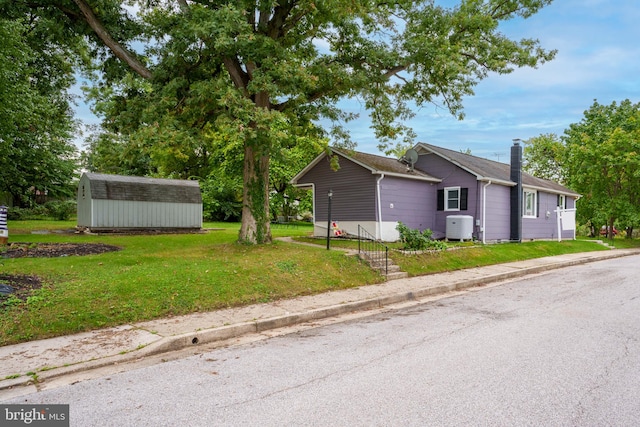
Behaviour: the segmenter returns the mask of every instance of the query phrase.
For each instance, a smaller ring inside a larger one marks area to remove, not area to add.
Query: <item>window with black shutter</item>
[[[447,211],[453,211],[468,210],[468,188],[452,187],[448,187],[437,191],[437,210],[440,211],[446,210]]]
[[[460,192],[460,210],[465,211],[468,209],[468,188],[462,188]]]

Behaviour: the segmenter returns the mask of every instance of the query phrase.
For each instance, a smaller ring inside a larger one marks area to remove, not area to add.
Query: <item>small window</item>
[[[533,218],[537,217],[537,192],[529,190],[523,190],[523,217],[529,218]]]
[[[566,196],[564,195],[558,195],[557,200],[557,206],[562,209],[566,209]]]
[[[449,188],[444,188],[445,194],[445,211],[460,211],[460,187],[453,187]]]
[[[468,188],[452,187],[446,187],[448,188],[437,190],[437,211],[466,211],[468,208]]]

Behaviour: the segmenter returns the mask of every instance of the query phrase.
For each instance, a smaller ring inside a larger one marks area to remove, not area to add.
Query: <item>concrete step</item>
[[[407,272],[398,271],[400,272],[395,272],[387,274],[386,276],[386,280],[393,280],[398,279],[410,277],[409,276]]]
[[[391,259],[385,260],[384,256],[382,256],[378,253],[373,253],[373,260],[370,254],[366,252],[362,252],[358,254],[360,258],[369,263],[370,267],[375,270],[379,271],[382,275],[386,276],[386,280],[391,280],[408,277],[408,273],[401,271],[400,267],[392,262]]]
[[[399,266],[394,264],[389,264],[386,268],[387,272],[394,272],[401,271]],[[386,264],[383,263],[379,264],[370,264],[370,266],[374,269],[379,270],[383,272],[385,271],[385,265]]]

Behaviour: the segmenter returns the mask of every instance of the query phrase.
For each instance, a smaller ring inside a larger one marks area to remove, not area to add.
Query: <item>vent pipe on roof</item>
[[[521,140],[519,139],[513,139],[514,144],[511,148],[511,157],[510,180],[517,184],[511,188],[510,201],[510,240],[520,242],[522,241],[522,199],[523,195],[522,191],[522,156],[523,150],[520,144]]]

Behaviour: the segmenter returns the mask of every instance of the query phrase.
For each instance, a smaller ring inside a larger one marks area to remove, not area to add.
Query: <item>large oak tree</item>
[[[97,82],[99,106],[115,132],[125,132],[127,127],[158,129],[158,143],[187,145],[203,152],[202,141],[182,132],[191,129],[202,135],[225,135],[242,141],[243,197],[241,241],[256,243],[269,242],[269,163],[273,155],[282,149],[282,124],[286,124],[285,140],[303,142],[325,136],[349,138],[345,124],[351,116],[340,111],[335,104],[343,98],[358,98],[370,113],[372,124],[382,146],[414,135],[402,123],[412,115],[411,105],[441,104],[462,118],[462,98],[472,94],[475,83],[493,73],[509,73],[514,67],[535,66],[552,58],[555,52],[542,49],[537,40],[511,40],[498,30],[499,21],[530,17],[552,0],[463,0],[453,8],[440,7],[432,1],[306,0],[150,0],[126,2],[132,7],[124,8],[119,0],[15,0],[12,9],[23,7],[56,19],[67,31],[90,41],[93,50],[89,51],[101,66],[102,80]],[[317,129],[318,120],[324,118],[335,123],[328,130]]]

